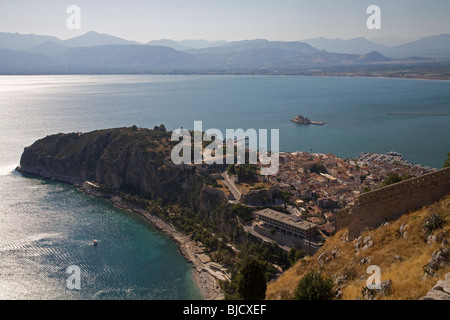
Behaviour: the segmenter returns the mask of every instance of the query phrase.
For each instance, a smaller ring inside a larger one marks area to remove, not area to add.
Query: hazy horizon
[[[8,33],[25,35],[29,35],[50,36],[55,37],[61,40],[67,40],[82,36],[92,32],[99,34],[107,35],[112,36],[123,39],[123,40],[132,41],[143,44],[153,41],[169,40],[178,42],[189,41],[207,41],[211,43],[240,41],[255,40],[282,41],[280,42],[299,42],[307,40],[323,38],[323,39],[336,40],[351,40],[359,38],[363,38],[370,41],[377,43],[383,43],[396,45],[397,42],[402,43],[411,42],[425,37],[434,36],[445,34],[450,34],[450,32],[445,33],[441,33],[431,34],[427,36],[410,38],[394,37],[387,36],[385,37],[354,37],[350,38],[334,37],[336,38],[322,36],[293,40],[281,40],[277,39],[257,38],[251,38],[231,40],[231,41],[223,39],[213,39],[215,40],[200,38],[185,38],[176,40],[171,38],[165,38],[151,39],[142,41],[138,41],[127,38],[121,37],[114,34],[108,33],[99,32],[96,30],[86,30],[86,32],[73,36],[66,38],[61,38],[56,35],[52,34],[45,34],[33,32],[10,32],[0,31],[1,32]]]
[[[125,3],[101,0],[93,2],[85,0],[69,1],[46,0],[35,3],[20,0],[12,2],[1,1],[0,20],[0,31],[14,33],[48,35],[64,40],[76,37],[92,31],[142,43],[146,43],[153,40],[170,39],[175,41],[188,40],[233,41],[256,39],[264,39],[276,41],[298,41],[321,37],[332,39],[351,39],[361,37],[368,39],[387,39],[401,41],[446,33],[450,32],[450,21],[446,18],[450,8],[450,1],[442,0],[423,1],[417,0],[399,0],[394,2],[386,0],[371,1],[359,0],[328,1],[262,0],[230,1],[208,0],[187,1],[177,0],[155,1],[130,0]],[[368,18],[367,7],[373,4],[379,5],[381,12],[381,30],[369,30],[365,24]],[[66,23],[70,15],[66,9],[71,5],[77,5],[80,9],[80,29],[69,29]]]

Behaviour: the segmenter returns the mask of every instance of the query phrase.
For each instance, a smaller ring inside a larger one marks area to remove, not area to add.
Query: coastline
[[[216,271],[212,271],[202,262],[195,256],[202,251],[195,242],[191,240],[189,236],[178,231],[171,224],[152,214],[146,210],[126,202],[122,200],[119,196],[109,194],[98,190],[98,186],[90,182],[86,181],[81,184],[73,184],[86,194],[91,196],[105,198],[109,199],[115,206],[121,209],[132,211],[139,214],[143,217],[153,226],[167,235],[174,240],[178,247],[179,251],[188,262],[192,264],[192,280],[199,290],[204,300],[224,300],[224,294],[220,288],[218,281],[218,277],[214,276],[214,272],[220,276],[222,275]]]
[[[170,74],[174,77],[178,76],[182,77],[187,76],[249,76],[249,77],[256,76],[284,76],[289,77],[293,76],[306,77],[322,77],[345,78],[379,79],[411,80],[438,81],[446,82],[450,81],[450,74],[446,74],[442,76],[424,75],[419,75],[415,74],[411,75],[399,75],[375,74],[377,75],[354,73],[356,74],[327,72],[315,73],[298,72],[288,73],[279,72],[271,73],[228,73],[213,72],[209,73],[190,73]],[[157,76],[162,75],[168,75],[165,73],[146,73],[142,74],[128,73],[117,73],[97,74],[93,73],[79,74],[40,74],[28,73],[18,74],[0,73],[0,76],[16,77],[25,76],[112,76],[135,75],[153,75]]]

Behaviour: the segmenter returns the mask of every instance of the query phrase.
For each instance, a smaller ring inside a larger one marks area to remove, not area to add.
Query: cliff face
[[[32,145],[26,148],[21,158],[19,171],[36,175],[41,177],[80,185],[85,181],[91,181],[105,186],[109,189],[119,190],[150,199],[156,199],[160,197],[165,200],[174,201],[178,200],[189,193],[193,185],[200,183],[200,178],[194,167],[169,165],[165,160],[170,156],[170,151],[173,144],[170,140],[170,133],[166,132],[164,128],[154,128],[157,130],[138,129],[134,127],[103,130],[82,134],[78,133],[52,135],[37,141]]]

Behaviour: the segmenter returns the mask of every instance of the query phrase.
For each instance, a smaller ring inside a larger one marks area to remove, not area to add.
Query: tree
[[[293,247],[292,247],[289,252],[287,258],[288,261],[291,266],[295,264],[295,262],[304,257],[305,255],[305,254],[303,250],[298,250]]]
[[[408,174],[405,174],[401,176],[398,173],[392,172],[387,175],[387,176],[383,181],[381,186],[387,186],[412,178],[412,176]]]
[[[265,299],[266,290],[267,288],[266,279],[262,268],[259,262],[252,260],[243,266],[240,272],[240,278],[238,282],[238,292],[240,296],[243,300],[261,300]]]
[[[443,167],[445,168],[450,167],[450,151],[447,155],[448,157],[446,161],[444,163]]]
[[[255,178],[256,176],[256,166],[252,164],[243,164],[236,167],[236,175],[237,173],[238,177],[246,180],[250,180]]]
[[[294,299],[299,300],[331,300],[333,293],[333,280],[329,277],[323,277],[321,273],[313,271],[309,271],[301,280],[297,286],[294,292]]]
[[[231,164],[227,166],[227,174],[230,175],[230,176],[235,174],[236,172],[234,164]]]
[[[235,204],[231,207],[231,209],[232,213],[236,215],[240,218],[245,222],[247,222],[251,220],[252,218],[252,216],[250,208],[239,203]]]

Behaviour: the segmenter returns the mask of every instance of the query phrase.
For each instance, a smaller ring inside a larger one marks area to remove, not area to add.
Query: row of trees
[[[231,164],[227,167],[227,171],[228,175],[237,175],[240,179],[247,180],[252,180],[257,178],[257,166],[253,164],[247,164],[237,165]]]

